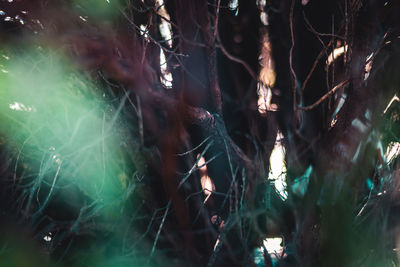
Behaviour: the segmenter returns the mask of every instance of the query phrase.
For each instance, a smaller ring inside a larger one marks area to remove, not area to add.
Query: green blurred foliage
[[[110,106],[94,87],[89,78],[78,72],[65,58],[51,50],[40,48],[36,48],[13,54],[9,52],[3,51],[0,66],[2,70],[0,74],[0,134],[5,136],[7,143],[13,147],[17,158],[17,165],[26,168],[19,178],[24,179],[31,176],[40,185],[43,181],[49,185],[48,196],[52,194],[59,184],[65,185],[74,184],[78,186],[83,193],[103,207],[108,207],[109,211],[104,210],[104,215],[108,216],[114,212],[115,207],[123,199],[123,193],[134,170],[132,162],[126,159],[122,144],[120,114],[117,107]]]
[[[87,16],[91,19],[97,20],[103,22],[110,22],[120,15],[122,9],[124,5],[124,0],[74,0],[73,5],[75,8],[77,13]]]

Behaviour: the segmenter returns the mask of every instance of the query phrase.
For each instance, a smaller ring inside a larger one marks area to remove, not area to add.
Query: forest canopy
[[[400,126],[400,0],[167,0],[0,0],[0,261],[2,266],[340,266],[399,266],[400,222]]]

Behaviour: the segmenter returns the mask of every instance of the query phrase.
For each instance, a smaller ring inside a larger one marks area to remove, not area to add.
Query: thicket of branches
[[[57,265],[64,266],[129,266],[139,264],[170,266],[257,266],[393,266],[398,264],[399,224],[399,168],[397,156],[389,159],[388,154],[399,141],[399,100],[395,96],[400,87],[400,2],[373,0],[167,0],[85,1],[1,0],[0,7],[1,74],[0,111],[1,244],[0,259],[10,265],[29,266]],[[283,197],[276,188],[270,172],[270,156],[277,144],[284,148],[286,190]],[[281,237],[283,250],[277,255],[269,254],[262,241],[268,237]],[[8,97],[24,86],[35,106],[23,106]],[[63,93],[52,93],[53,87],[61,88]],[[256,251],[263,252],[263,260],[257,259]],[[58,70],[56,62],[69,65]]]

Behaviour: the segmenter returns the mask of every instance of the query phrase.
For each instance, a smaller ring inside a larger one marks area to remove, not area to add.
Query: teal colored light
[[[310,177],[312,173],[313,168],[312,165],[310,165],[302,176],[296,178],[293,182],[292,186],[291,186],[293,193],[294,193],[299,196],[303,197],[305,194],[307,190],[310,179]]]
[[[367,188],[370,190],[373,190],[375,188],[374,184],[370,178],[367,178],[366,181]]]
[[[63,188],[73,184],[78,186],[82,192],[101,208],[105,215],[113,212],[113,206],[117,205],[122,200],[128,177],[132,174],[132,164],[128,164],[122,145],[119,108],[108,105],[104,98],[88,78],[76,70],[68,61],[58,54],[47,49],[38,48],[18,53],[12,53],[0,52],[0,135],[4,137],[14,152],[16,163],[15,169],[25,168],[24,173],[16,175],[16,179],[21,179],[31,186],[31,192],[36,192],[45,182],[50,188],[45,199],[41,203],[43,209],[53,197],[55,193],[59,193]],[[28,207],[33,198],[31,193],[27,203]]]

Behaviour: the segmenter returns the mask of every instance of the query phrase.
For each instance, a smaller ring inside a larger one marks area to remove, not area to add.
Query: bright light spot
[[[205,165],[205,161],[204,157],[201,157],[198,162],[197,165],[198,166],[201,177],[201,184],[203,191],[206,196],[206,198],[204,202],[206,202],[212,193],[213,192],[215,192],[215,186],[213,182],[207,173],[207,166]]]
[[[397,96],[396,94],[391,100],[387,106],[384,111],[384,115],[393,103],[395,101],[400,102],[400,100]]]
[[[326,65],[329,66],[335,60],[340,56],[346,51],[347,51],[348,47],[346,44],[345,46],[343,46],[336,48],[332,51],[328,57],[327,62],[326,60]]]
[[[367,56],[366,61],[370,61],[370,60],[374,54],[375,53],[371,53],[371,54]]]
[[[339,102],[334,112],[332,118],[333,116],[330,127],[332,127],[336,124],[337,120],[337,115],[341,109],[343,105],[344,104],[347,97],[347,96],[348,95],[344,94],[340,97]]]
[[[61,163],[60,155],[58,154],[56,154],[52,156],[52,158],[59,166]]]
[[[266,3],[266,0],[258,0],[257,3],[258,6],[261,7],[265,7]]]
[[[0,11],[0,15],[5,15],[5,12],[1,10]]]
[[[261,114],[265,114],[267,110],[268,111],[276,111],[279,107],[275,104],[271,104],[272,94],[272,89],[275,83],[276,78],[276,74],[274,68],[274,64],[271,55],[271,45],[269,41],[269,37],[268,34],[264,34],[263,39],[263,46],[259,57],[259,61],[261,68],[259,75],[259,79],[258,90],[257,92],[259,97],[258,100],[258,109]]]
[[[337,116],[335,116],[332,120],[330,124],[330,128],[331,128],[336,124],[337,120]]]
[[[236,10],[237,9],[239,4],[238,1],[239,0],[231,0],[228,5],[229,9],[234,10]]]
[[[143,37],[143,34],[145,38],[148,42],[149,41],[148,37],[149,39],[148,33],[147,26],[146,26],[142,24],[141,26],[140,24],[140,33]]]
[[[267,250],[269,254],[281,254],[283,250],[282,242],[282,238],[278,237],[274,238],[267,238],[263,240],[263,244],[264,246]]]
[[[285,149],[282,143],[283,137],[282,133],[278,132],[276,139],[274,148],[273,148],[270,159],[270,164],[269,179],[274,181],[275,187],[278,191],[283,199],[287,199],[287,195],[286,186],[287,188],[286,179],[286,174],[287,168],[286,170],[285,155]]]
[[[22,18],[21,19],[20,15],[16,15],[15,18],[15,19],[21,23],[22,24],[24,24],[24,22]]]
[[[272,96],[272,91],[270,87],[266,87],[266,86],[260,83],[258,85],[258,92],[257,90],[258,96],[258,100],[257,102],[258,106],[258,110],[260,114],[266,114],[267,111],[276,111],[278,110],[278,106],[275,104],[271,104]]]
[[[81,19],[81,20],[86,22],[87,20],[85,17],[81,16],[78,17]]]
[[[211,195],[212,192],[215,191],[215,187],[210,177],[208,176],[202,176],[201,179],[201,184],[205,195],[207,196]]]
[[[264,34],[263,39],[263,44],[261,52],[259,58],[259,62],[261,66],[261,69],[259,75],[259,80],[269,87],[273,87],[275,83],[276,79],[276,74],[274,68],[274,63],[272,59],[272,50],[268,34]]]
[[[43,237],[44,241],[49,242],[53,239],[52,238],[50,235],[47,235]]]
[[[157,0],[156,4],[158,8],[157,7],[157,12],[161,18],[161,22],[159,26],[160,32],[160,33],[163,38],[167,43],[170,48],[172,47],[172,30],[170,22],[169,24],[170,17],[166,9],[164,4],[164,0]]]
[[[388,162],[392,161],[395,158],[400,154],[400,143],[398,142],[390,142],[385,153],[385,157]]]
[[[364,81],[367,80],[370,74],[370,72],[372,68],[372,61],[370,61],[366,64],[365,68]]]
[[[160,78],[161,83],[166,87],[169,88],[173,87],[172,86],[172,80],[173,82],[172,74],[169,72],[164,51],[161,48],[160,51],[160,67],[162,76]]]
[[[33,107],[28,107],[21,103],[17,102],[13,102],[12,104],[9,104],[9,108],[13,110],[20,111],[25,111],[29,112],[34,111],[35,113],[36,109],[34,107],[32,108]]]
[[[263,12],[260,13],[260,19],[264,26],[265,24],[265,26],[269,25],[268,21],[268,17],[267,13],[263,11]]]

